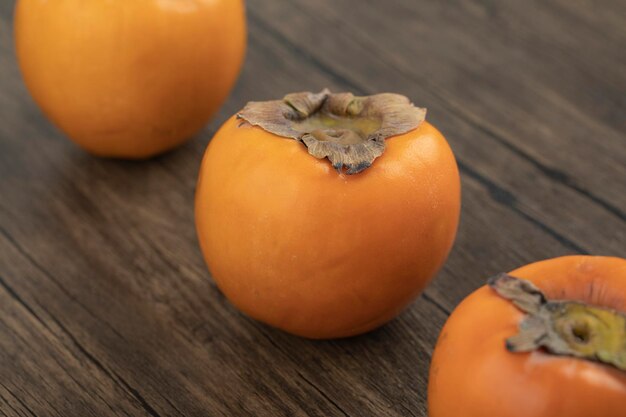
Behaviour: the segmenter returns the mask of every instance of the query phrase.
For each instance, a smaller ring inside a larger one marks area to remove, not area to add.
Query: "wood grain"
[[[626,244],[626,142],[624,137],[626,102],[626,57],[622,52],[626,39],[626,7],[619,1],[602,1],[601,8],[586,0],[413,2],[409,0],[352,1],[348,0],[290,1],[248,0],[249,48],[246,64],[234,93],[206,130],[180,149],[149,161],[135,163],[94,158],[77,149],[46,121],[23,88],[14,57],[11,27],[13,1],[0,4],[0,414],[10,416],[425,416],[428,362],[444,319],[459,301],[492,274],[536,260],[569,253],[587,253],[624,256]],[[428,118],[446,134],[458,158],[462,174],[463,212],[457,242],[447,264],[427,291],[400,318],[369,334],[345,340],[315,342],[292,337],[243,317],[226,301],[210,279],[197,246],[193,221],[193,197],[198,166],[205,146],[222,121],[248,101],[275,98],[291,91],[318,90],[324,87],[362,94],[387,91],[404,93],[429,110]]]

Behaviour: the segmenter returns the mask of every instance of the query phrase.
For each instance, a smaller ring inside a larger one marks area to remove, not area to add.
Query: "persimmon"
[[[592,417],[626,417],[626,259],[610,257],[567,256],[530,264],[506,274],[500,274],[465,299],[454,311],[443,328],[433,355],[428,392],[429,417]]]
[[[17,55],[25,83],[35,100],[49,119],[81,147],[94,154],[111,157],[144,158],[166,151],[182,143],[200,129],[216,111],[228,95],[237,77],[244,56],[246,29],[243,0],[134,0],[130,1],[90,0],[18,0],[15,14],[15,34]]]
[[[390,320],[418,295],[444,262],[455,238],[460,208],[460,185],[457,167],[452,151],[440,132],[424,120],[425,110],[412,105],[406,97],[389,93],[357,98],[349,93],[332,94],[326,90],[320,93],[293,93],[281,100],[248,103],[240,113],[227,121],[210,142],[201,166],[196,195],[196,224],[202,251],[214,279],[225,295],[241,310],[256,319],[294,334],[310,338],[332,338],[349,336],[368,331]]]

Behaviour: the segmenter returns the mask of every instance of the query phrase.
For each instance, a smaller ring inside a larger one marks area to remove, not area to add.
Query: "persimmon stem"
[[[615,310],[590,305],[578,301],[550,300],[531,282],[502,273],[489,279],[488,285],[500,295],[528,314],[519,325],[519,333],[505,341],[507,349],[512,352],[526,352],[542,348],[553,354],[571,356],[599,362],[626,372],[626,314]]]
[[[310,154],[319,159],[327,158],[338,171],[355,174],[367,169],[385,150],[385,139],[408,132],[418,127],[425,119],[426,110],[415,106],[404,96],[388,93],[362,97],[356,97],[350,93],[340,93],[334,94],[326,89],[319,93],[304,92],[288,94],[281,100],[248,103],[237,116],[250,124],[277,135],[298,140],[306,146]]]

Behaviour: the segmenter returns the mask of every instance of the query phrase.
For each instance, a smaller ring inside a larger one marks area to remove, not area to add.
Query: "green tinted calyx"
[[[542,348],[553,354],[572,356],[603,363],[626,372],[626,314],[611,309],[593,306],[577,301],[548,300],[536,286],[528,281],[516,278],[506,274],[499,274],[489,280],[489,286],[501,296],[509,300],[527,314],[519,326],[519,333],[505,341],[507,349],[513,352],[526,352]]]

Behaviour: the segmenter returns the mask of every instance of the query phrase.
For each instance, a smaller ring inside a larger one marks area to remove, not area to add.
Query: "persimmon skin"
[[[626,373],[606,365],[571,357],[558,357],[542,351],[527,353],[511,353],[505,349],[505,340],[518,333],[518,324],[525,315],[510,302],[501,297],[486,285],[467,297],[454,311],[443,328],[432,359],[428,392],[429,417],[482,417],[487,416],[512,417],[626,417]],[[513,276],[531,281],[541,289],[549,299],[577,300],[626,312],[626,260],[618,258],[582,256],[567,256],[530,264],[511,272]]]
[[[297,335],[315,339],[345,337],[365,332],[383,324],[394,317],[416,297],[442,265],[452,245],[456,232],[460,208],[460,183],[455,159],[444,137],[426,121],[413,131],[387,139],[385,152],[366,170],[356,175],[338,174],[327,160],[319,160],[308,154],[304,145],[292,139],[280,137],[241,122],[233,117],[216,134],[206,151],[200,172],[196,196],[196,226],[202,250],[213,277],[224,294],[240,309],[255,319]]]
[[[89,152],[100,156],[128,158],[147,158],[176,147],[200,130],[227,97],[238,75],[245,51],[246,26],[243,0],[135,0],[131,1],[81,0],[18,0],[15,14],[15,33],[17,54],[25,83],[35,100],[50,120],[75,142]]]

